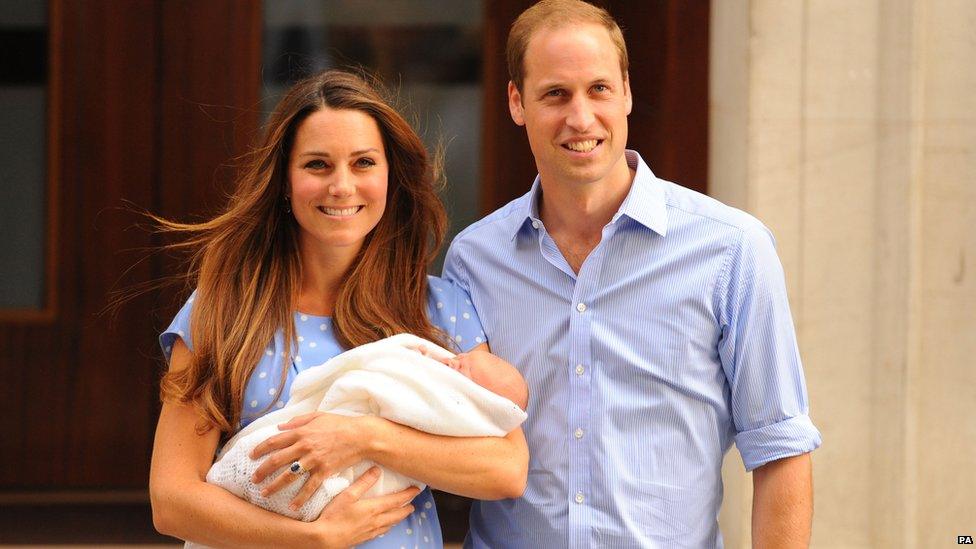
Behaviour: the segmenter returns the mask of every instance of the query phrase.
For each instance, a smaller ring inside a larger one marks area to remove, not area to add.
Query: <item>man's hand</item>
[[[812,473],[811,459],[809,453],[770,462],[753,471],[754,496],[753,501],[752,534],[754,548],[805,548],[809,546],[811,533],[813,508]]]
[[[364,435],[364,422],[357,418],[319,412],[315,412],[297,417],[278,426],[282,433],[269,438],[254,448],[250,457],[254,459],[270,454],[253,475],[252,482],[259,483],[276,470],[298,461],[310,474],[304,485],[290,504],[291,509],[297,509],[307,501],[327,478],[363,460],[369,438]],[[289,474],[281,474],[263,490],[263,496],[270,496],[301,477]]]

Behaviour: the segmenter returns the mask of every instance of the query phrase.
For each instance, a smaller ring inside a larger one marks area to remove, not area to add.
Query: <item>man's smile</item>
[[[588,153],[593,151],[597,147],[603,143],[602,139],[592,138],[594,139],[576,140],[564,143],[561,145],[563,148],[576,153]]]

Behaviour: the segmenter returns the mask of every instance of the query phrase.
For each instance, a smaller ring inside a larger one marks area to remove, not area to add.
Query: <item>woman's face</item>
[[[302,250],[317,249],[326,252],[343,251],[355,254],[360,249],[365,238],[378,224],[385,210],[389,168],[379,127],[371,116],[356,110],[338,110],[325,107],[309,115],[297,128],[288,166],[291,208],[300,228],[299,235]]]

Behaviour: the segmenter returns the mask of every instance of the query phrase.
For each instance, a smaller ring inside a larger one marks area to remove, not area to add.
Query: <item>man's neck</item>
[[[601,181],[584,183],[547,180],[545,174],[539,173],[542,190],[539,206],[539,214],[548,232],[574,272],[578,274],[588,254],[600,243],[603,228],[608,224],[625,199],[631,187],[635,174],[629,167],[624,157],[617,168]]]
[[[635,173],[622,157],[620,164],[620,169],[616,169],[603,180],[589,183],[566,182],[547,180],[544,174],[539,175],[543,192],[540,198],[539,214],[548,232],[564,235],[574,240],[590,241],[594,239],[598,242],[604,226],[608,224],[625,199],[631,187]]]

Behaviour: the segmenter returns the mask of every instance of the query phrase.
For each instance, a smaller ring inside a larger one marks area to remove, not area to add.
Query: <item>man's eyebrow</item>
[[[542,82],[536,87],[541,90],[548,90],[556,88],[560,88],[565,87],[564,83],[560,81],[551,81],[547,82]]]
[[[535,88],[541,91],[548,91],[554,89],[569,87],[566,82],[553,80],[554,81],[543,82],[539,83]],[[588,86],[599,84],[608,84],[612,82],[612,78],[606,77],[599,77],[588,82]]]

